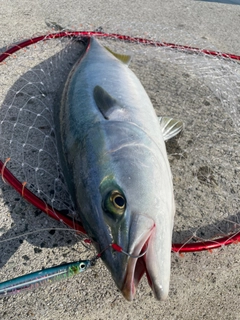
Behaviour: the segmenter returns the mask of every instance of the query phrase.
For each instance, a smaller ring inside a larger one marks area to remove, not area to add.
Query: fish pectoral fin
[[[104,48],[107,50],[114,56],[122,62],[127,65],[129,65],[131,58],[131,56],[129,55],[119,54],[114,52],[110,49],[107,47]]]
[[[166,141],[177,135],[178,133],[182,131],[183,127],[183,122],[177,119],[175,119],[168,117],[158,117],[160,125],[160,126],[162,130],[164,141]]]
[[[112,112],[117,109],[121,108],[121,107],[117,101],[116,99],[115,99],[107,92],[100,86],[95,86],[94,90],[93,91],[93,96],[96,104],[99,110],[102,114],[105,119],[109,120],[109,117]]]

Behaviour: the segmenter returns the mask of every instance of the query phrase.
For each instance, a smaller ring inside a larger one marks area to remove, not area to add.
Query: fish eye
[[[117,190],[112,190],[114,191],[109,192],[106,197],[104,201],[103,206],[104,211],[118,215],[122,215],[124,213],[126,206],[126,200],[124,196],[121,192]]]
[[[111,200],[115,207],[121,209],[123,209],[125,206],[125,199],[121,194],[117,193],[115,194],[113,194]]]

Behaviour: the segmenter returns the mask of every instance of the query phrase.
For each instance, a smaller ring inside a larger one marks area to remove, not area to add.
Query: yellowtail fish
[[[182,128],[182,122],[169,118],[158,118],[147,94],[137,77],[128,67],[130,56],[117,54],[102,46],[95,38],[90,38],[85,51],[70,73],[65,86],[60,107],[55,108],[56,133],[63,172],[71,196],[84,227],[99,252],[103,251],[102,258],[117,286],[128,301],[135,297],[136,288],[142,276],[146,274],[149,283],[157,299],[164,300],[168,296],[170,276],[171,244],[175,210],[172,179],[164,141],[179,133]],[[129,253],[132,257],[115,251],[108,245],[117,243],[124,251]],[[132,256],[139,256],[146,251],[143,256],[136,258]]]

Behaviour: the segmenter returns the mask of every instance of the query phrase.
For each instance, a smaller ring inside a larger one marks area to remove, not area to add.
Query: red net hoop
[[[63,32],[39,36],[22,42],[15,45],[8,49],[0,55],[0,63],[3,63],[4,60],[8,58],[16,52],[24,48],[32,45],[40,41],[45,41],[53,39],[68,37],[92,37],[117,39],[125,42],[136,43],[140,43],[147,46],[164,47],[192,53],[203,54],[207,55],[231,60],[240,61],[240,56],[232,54],[208,50],[182,45],[155,41],[142,38],[137,38],[119,34],[83,31],[75,31],[73,32]],[[62,221],[70,227],[82,233],[86,233],[80,222],[73,222],[71,218],[69,218],[42,200],[34,194],[26,187],[24,183],[19,181],[6,167],[6,160],[3,158],[0,162],[0,170],[3,181],[6,182],[14,188],[23,198],[54,219]],[[218,238],[207,241],[201,241],[193,243],[174,243],[172,247],[172,251],[181,253],[182,252],[189,252],[209,250],[236,243],[240,241],[240,232],[235,232],[223,237]]]

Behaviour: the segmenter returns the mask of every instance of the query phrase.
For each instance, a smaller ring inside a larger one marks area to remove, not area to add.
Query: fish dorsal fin
[[[94,90],[93,91],[93,96],[96,104],[100,112],[101,112],[105,119],[109,120],[109,116],[115,109],[120,108],[120,106],[116,99],[115,99],[107,92],[100,86],[95,86]]]
[[[131,56],[129,55],[119,54],[114,52],[110,49],[107,47],[105,47],[106,49],[107,50],[118,59],[122,62],[127,65],[129,65],[131,58]]]
[[[177,135],[183,128],[183,122],[177,119],[175,119],[168,117],[158,117],[160,125],[160,126],[162,130],[164,141],[166,141]]]

